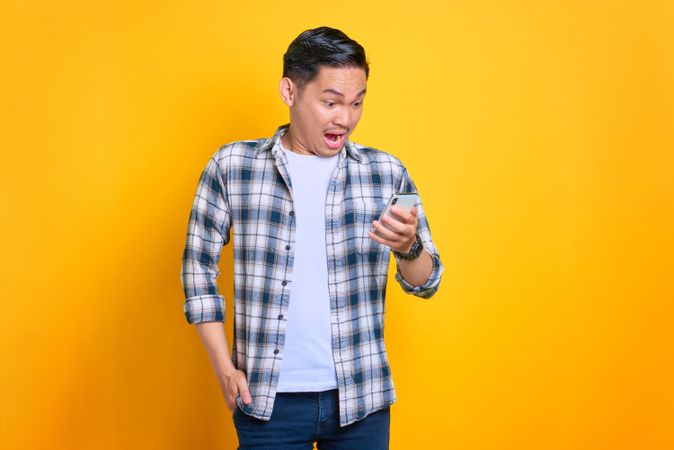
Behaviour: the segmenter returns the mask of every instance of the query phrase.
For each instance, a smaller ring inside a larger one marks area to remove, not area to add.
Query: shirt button
[[[288,250],[292,249],[291,248],[291,246],[290,245],[286,245],[285,249]]]
[[[284,286],[288,285],[287,284],[287,281],[285,280],[280,283]]]
[[[280,314],[278,317],[279,320],[283,319],[283,314]]]
[[[294,215],[294,210],[292,210],[288,213],[292,216]]]
[[[274,354],[278,354],[279,352],[278,348],[277,350],[276,348],[274,351]]]

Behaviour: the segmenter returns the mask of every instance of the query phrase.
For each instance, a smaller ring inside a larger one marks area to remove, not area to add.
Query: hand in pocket
[[[248,386],[246,375],[243,371],[238,369],[224,376],[221,384],[221,388],[228,408],[233,412],[234,412],[237,407],[236,399],[237,395],[240,395],[242,400],[246,405],[252,402],[252,398]]]

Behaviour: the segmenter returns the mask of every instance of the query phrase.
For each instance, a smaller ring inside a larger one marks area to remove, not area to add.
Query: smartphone
[[[402,193],[396,193],[392,195],[387,204],[385,208],[379,216],[378,221],[379,222],[386,226],[382,221],[383,216],[387,214],[391,216],[395,217],[390,210],[392,206],[396,206],[401,208],[408,212],[417,204],[419,200],[417,192],[404,192]],[[370,229],[373,232],[375,229],[372,225]]]

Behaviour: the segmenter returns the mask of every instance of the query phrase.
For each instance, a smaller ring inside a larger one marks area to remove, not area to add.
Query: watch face
[[[420,239],[417,235],[417,241],[415,242],[413,251],[418,255],[423,247]]]
[[[405,254],[404,254],[397,252],[395,253],[401,258],[411,260],[409,259],[414,259],[419,256],[423,247],[419,236],[417,234],[417,239],[413,244],[411,249],[409,253]]]

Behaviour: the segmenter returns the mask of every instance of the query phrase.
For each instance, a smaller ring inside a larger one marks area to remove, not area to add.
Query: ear
[[[280,95],[282,99],[287,106],[290,107],[292,106],[295,100],[296,96],[296,87],[292,80],[287,77],[283,77],[280,81],[279,90],[280,88]]]

